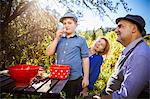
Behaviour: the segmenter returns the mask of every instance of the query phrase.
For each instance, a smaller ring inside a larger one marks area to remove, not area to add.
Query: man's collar
[[[125,48],[122,52],[123,56],[124,55],[131,49],[140,41],[144,38],[141,37],[137,39],[131,43],[126,47]]]

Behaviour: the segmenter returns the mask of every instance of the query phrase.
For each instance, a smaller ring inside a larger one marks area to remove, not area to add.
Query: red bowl
[[[40,67],[40,66],[29,65],[25,64],[19,64],[14,66],[8,67],[8,68],[10,76],[10,77],[16,81],[16,86],[26,86],[31,85],[29,84],[33,81],[32,80],[37,74]]]
[[[50,78],[61,79],[61,80],[66,79],[67,79],[70,73],[70,70],[71,66],[65,65],[54,64],[49,67],[50,69]]]

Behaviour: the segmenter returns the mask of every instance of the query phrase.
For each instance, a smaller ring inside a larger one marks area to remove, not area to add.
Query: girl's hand
[[[84,88],[83,89],[80,93],[80,96],[84,97],[88,96],[88,87],[86,87]]]
[[[96,95],[92,97],[95,99],[102,99],[102,98]]]

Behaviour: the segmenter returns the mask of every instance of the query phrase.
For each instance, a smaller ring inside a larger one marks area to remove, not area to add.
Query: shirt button
[[[68,45],[68,43],[65,44]]]
[[[66,53],[65,50],[64,53]]]
[[[64,61],[63,59],[62,62]]]

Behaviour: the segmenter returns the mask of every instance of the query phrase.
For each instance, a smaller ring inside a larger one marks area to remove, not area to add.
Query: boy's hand
[[[84,88],[88,86],[89,85],[89,81],[88,78],[84,77],[82,81],[82,88]]]
[[[64,28],[61,29],[56,32],[56,38],[59,39],[63,36],[62,35],[66,32],[66,29]]]

